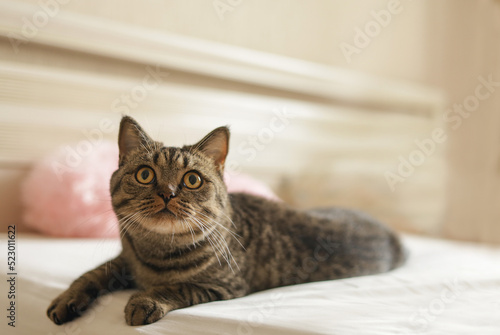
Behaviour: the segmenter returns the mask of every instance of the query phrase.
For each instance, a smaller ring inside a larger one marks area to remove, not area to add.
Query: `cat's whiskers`
[[[172,245],[174,240],[175,233],[175,229],[173,229],[172,234],[171,240],[170,244]]]
[[[121,218],[118,218],[118,223],[123,225],[119,230],[119,237],[121,241],[122,239],[122,232],[126,231],[126,230],[134,223],[129,220],[132,220],[134,216],[138,214],[139,213],[130,213]],[[106,263],[105,269],[106,273],[109,273],[111,265],[112,260],[111,260],[107,262]]]
[[[188,230],[190,231],[193,242],[193,246],[196,247],[196,243],[194,237],[194,232],[190,224],[184,219],[182,219],[183,229],[185,225],[186,227],[187,225]]]
[[[228,232],[238,243],[244,249],[245,249],[241,242],[237,239],[242,237],[230,229],[221,224],[213,218],[203,213],[199,212],[196,213],[205,217],[210,220],[211,220],[212,223],[214,223]],[[234,224],[230,218],[226,215],[226,216],[232,223],[235,228],[236,228]],[[224,215],[226,214],[224,213],[223,213]]]
[[[227,262],[231,270],[234,272],[234,269],[232,268],[231,261],[232,260],[235,264],[239,271],[239,269],[240,269],[235,259],[234,258],[227,242],[224,235],[217,229],[217,225],[219,226],[223,226],[217,223],[214,219],[210,218],[209,219],[213,221],[212,222],[216,224],[216,225],[212,225],[215,229],[213,230],[213,234],[212,236],[218,240],[222,249],[224,250],[222,254],[222,255]],[[211,224],[207,221],[200,217],[199,220],[207,225]]]
[[[189,223],[187,224],[189,231],[190,231],[193,242],[193,246],[196,247],[196,244],[194,236],[194,234],[195,236],[194,231],[191,225]]]
[[[221,241],[219,236],[215,232],[216,228],[212,226],[212,230],[211,230],[210,234],[204,234],[204,238],[209,242],[220,265],[221,264],[217,250],[218,250],[220,254],[229,265],[229,261],[226,250],[223,245],[225,241]],[[208,228],[206,224],[193,217],[188,218],[203,232],[207,230]]]
[[[130,226],[132,227],[126,227],[125,233],[130,228],[137,228],[144,225],[145,220],[151,215],[149,214],[156,214],[149,210],[155,206],[151,204],[154,198],[146,198],[138,207],[134,208],[129,208],[134,211],[133,213],[134,219],[133,217],[134,222]],[[146,228],[146,233],[145,238],[153,232]],[[130,203],[127,207],[133,207]]]
[[[128,223],[128,220],[132,217],[138,213],[131,213],[126,215],[121,218],[118,218],[119,228],[119,232],[120,238],[124,230]],[[120,226],[121,224],[121,228]]]
[[[209,225],[203,225],[204,230],[200,227],[199,227],[205,237],[206,233],[207,235],[207,231],[211,234],[214,228],[212,228],[211,230]],[[186,211],[182,209],[179,209],[186,214],[187,214],[189,219],[193,219],[196,220],[196,216],[191,213],[189,213]],[[196,213],[195,214],[199,212],[192,210]],[[197,221],[199,222],[198,219]]]
[[[131,220],[130,222],[126,222],[122,224],[122,227],[120,231],[120,238],[122,241],[123,244],[123,236],[125,236],[128,232],[134,226],[135,222],[136,221]]]
[[[216,242],[212,240],[211,234],[207,235],[204,235],[204,236],[211,246],[212,249],[216,257],[219,264],[220,265],[222,265],[218,254],[216,250],[216,247],[219,251],[219,247],[215,245]],[[200,228],[204,233],[204,229],[202,224],[200,223],[199,229]],[[197,226],[199,224],[195,222],[194,222]]]
[[[116,223],[120,221],[118,219],[117,221],[116,215],[110,215],[108,218],[107,217],[103,223],[104,224],[109,225],[107,224],[111,221],[114,221],[113,224],[108,227],[103,234],[103,235],[107,235],[111,232],[118,228]]]
[[[213,236],[219,239],[221,246],[223,249],[223,254],[229,267],[234,274],[234,270],[232,266],[232,262],[234,262],[239,271],[239,267],[236,261],[233,256],[228,244],[226,240],[219,230],[215,229],[215,233]]]
[[[112,211],[112,209],[107,209],[92,216],[78,223],[77,226],[78,227],[82,225],[84,225],[91,220],[99,216],[105,215]],[[106,234],[114,227],[110,227],[103,233]],[[108,220],[113,218],[113,216],[111,216],[106,219]]]
[[[185,227],[186,223],[187,222],[183,219],[181,220],[180,221],[180,222],[183,228]]]
[[[121,223],[122,227],[120,230],[120,239],[123,239],[123,236],[135,225],[133,224],[137,224],[134,218],[140,214],[137,212],[131,214],[122,222]]]
[[[190,216],[189,218],[202,232],[203,238],[209,237],[213,234],[216,229],[217,228],[213,226],[209,226],[207,223],[200,220],[194,216]]]
[[[221,212],[231,223],[234,228],[236,228],[236,226],[232,219],[224,212]]]
[[[114,215],[108,215],[107,214],[113,211],[112,209],[109,209],[95,215],[94,217],[98,216],[103,215],[107,215],[104,219],[102,223],[103,224],[107,226],[110,221],[112,220],[116,220],[116,216]],[[111,224],[102,234],[103,236],[107,236],[110,232],[116,228],[116,224]],[[105,241],[105,238],[101,238],[96,246],[96,250],[97,249],[101,247]],[[86,222],[89,220],[85,221]]]
[[[140,214],[142,207],[145,207],[143,206],[139,207],[138,209],[134,208],[133,208],[132,204],[128,204],[123,208],[128,209],[132,212],[131,213],[126,215],[122,218],[117,221],[120,221],[118,222],[123,224],[123,223],[127,224],[129,220]],[[123,230],[120,230],[120,234],[122,231]],[[122,220],[126,220],[124,221],[122,223]]]
[[[214,225],[210,225],[200,218],[196,218],[195,216],[190,213],[186,211],[181,209],[182,212],[188,215],[187,219],[195,225],[202,231],[203,237],[205,239],[209,242],[220,265],[222,264],[219,258],[219,253],[224,259],[228,264],[232,271],[233,271],[230,258],[228,252],[230,253],[226,240]]]

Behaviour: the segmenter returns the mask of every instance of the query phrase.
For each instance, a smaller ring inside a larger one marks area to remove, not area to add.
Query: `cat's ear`
[[[120,165],[130,152],[139,149],[150,148],[152,143],[154,142],[134,119],[129,116],[124,116],[121,121],[120,125],[118,141],[119,147],[119,159]]]
[[[214,130],[207,135],[200,141],[196,144],[192,146],[193,149],[197,149],[207,156],[213,160],[216,167],[218,171],[222,173],[224,169],[224,164],[228,153],[229,145],[229,141],[230,133],[228,127],[219,127]]]

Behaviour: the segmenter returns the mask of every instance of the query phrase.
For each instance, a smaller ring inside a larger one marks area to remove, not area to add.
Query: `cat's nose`
[[[166,203],[173,198],[177,196],[176,195],[174,192],[159,192],[158,194],[165,202]]]

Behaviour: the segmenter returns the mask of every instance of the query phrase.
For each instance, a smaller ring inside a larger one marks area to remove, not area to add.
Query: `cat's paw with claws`
[[[88,294],[84,292],[71,290],[67,290],[60,295],[55,299],[52,302],[47,310],[47,315],[55,324],[60,325],[64,323],[68,322],[80,316],[85,309],[91,304],[94,299]]]
[[[157,301],[142,291],[133,295],[130,299],[125,308],[125,315],[126,323],[131,326],[136,326],[148,324],[153,323],[157,321],[167,314],[167,312],[171,310],[167,304]]]

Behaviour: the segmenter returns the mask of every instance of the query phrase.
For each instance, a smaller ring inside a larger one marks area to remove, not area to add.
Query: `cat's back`
[[[242,227],[239,229],[250,227],[257,231],[264,231],[271,229],[280,234],[296,236],[298,240],[306,240],[311,237],[317,237],[323,234],[328,234],[346,238],[355,236],[359,237],[363,236],[375,238],[392,233],[389,228],[362,211],[333,207],[320,208],[309,210],[303,210],[295,209],[283,202],[273,201],[258,196],[242,193],[231,193],[230,198],[233,211],[233,219]]]
[[[306,210],[295,209],[283,202],[269,200],[261,197],[243,193],[231,193],[230,198],[234,219],[244,226],[250,226],[257,228],[262,226],[272,228],[282,233],[300,233],[299,237],[304,238],[308,235],[330,232],[339,235],[346,235],[354,233],[375,237],[378,234],[386,234],[391,232],[389,228],[362,211],[336,207],[329,207]]]
[[[271,287],[303,282],[342,278],[383,272],[399,266],[404,260],[404,251],[398,236],[384,225],[362,212],[338,208],[326,208],[308,211],[297,210],[285,204],[246,194],[237,193],[229,195],[233,209],[233,221],[246,251],[246,260],[249,264],[248,273],[259,285],[258,290],[267,285]]]
[[[283,202],[265,199],[265,198],[244,193],[231,193],[229,196],[233,212],[232,216],[235,221],[239,224],[241,229],[250,227],[257,231],[264,231],[271,229],[277,232],[284,233],[300,227],[298,226],[307,226],[311,227],[317,225],[317,219],[312,217],[307,213],[303,211],[295,210]]]

